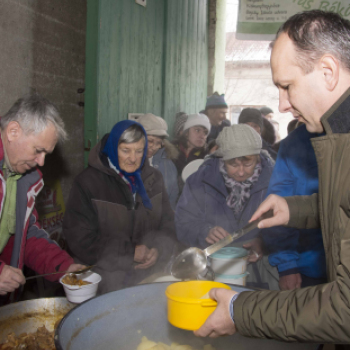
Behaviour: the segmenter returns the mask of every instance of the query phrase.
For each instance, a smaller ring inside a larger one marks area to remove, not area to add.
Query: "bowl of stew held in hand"
[[[80,303],[93,297],[97,294],[98,285],[102,278],[99,274],[90,271],[85,273],[77,275],[73,274],[67,274],[63,276],[60,280],[60,282],[63,286],[66,296],[69,301],[73,303]]]

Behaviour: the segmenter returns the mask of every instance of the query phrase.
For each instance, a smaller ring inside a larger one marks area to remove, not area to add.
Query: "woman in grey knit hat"
[[[268,153],[262,150],[262,143],[260,135],[250,126],[243,124],[238,124],[223,129],[216,140],[219,149],[214,153],[215,157],[206,160],[195,173],[188,178],[176,208],[175,221],[178,240],[187,246],[204,248],[218,241],[247,224],[252,215],[264,199],[272,172],[274,164]],[[254,239],[259,233],[259,229],[255,229],[244,237],[244,241]],[[257,260],[256,254],[250,256],[251,261]]]

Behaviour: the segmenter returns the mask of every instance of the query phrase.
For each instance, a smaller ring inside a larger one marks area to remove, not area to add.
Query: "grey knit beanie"
[[[216,156],[221,157],[225,160],[246,156],[260,154],[262,146],[262,141],[260,136],[253,128],[248,125],[244,124],[235,124],[230,127],[226,127],[221,131],[216,140],[217,145],[218,143],[219,149],[215,153]]]
[[[167,134],[168,127],[166,121],[160,117],[154,115],[150,113],[148,113],[139,117],[137,121],[139,123],[143,126],[147,134],[148,135],[152,135],[162,137],[169,137],[168,132]]]

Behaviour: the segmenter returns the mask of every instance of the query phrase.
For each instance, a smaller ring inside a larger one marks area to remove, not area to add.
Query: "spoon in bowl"
[[[76,271],[70,272],[66,271],[62,271],[50,273],[33,276],[26,278],[26,280],[34,279],[37,278],[50,275],[57,274],[68,274],[66,273],[77,275],[81,274],[88,271],[96,265],[90,265],[92,266],[87,266],[84,268]]]

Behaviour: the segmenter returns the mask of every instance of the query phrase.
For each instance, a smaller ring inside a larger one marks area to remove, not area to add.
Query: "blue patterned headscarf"
[[[150,200],[145,189],[143,182],[141,178],[141,169],[143,165],[146,158],[148,144],[147,139],[147,135],[142,125],[134,121],[130,120],[124,120],[119,122],[113,127],[102,152],[107,155],[111,162],[119,172],[125,176],[129,182],[131,186],[133,193],[139,193],[142,199],[143,204],[147,209],[152,209],[152,205]],[[145,147],[144,152],[140,166],[135,172],[129,173],[125,171],[120,169],[118,157],[118,148],[119,140],[124,131],[133,125],[138,125],[142,130],[145,136]]]

